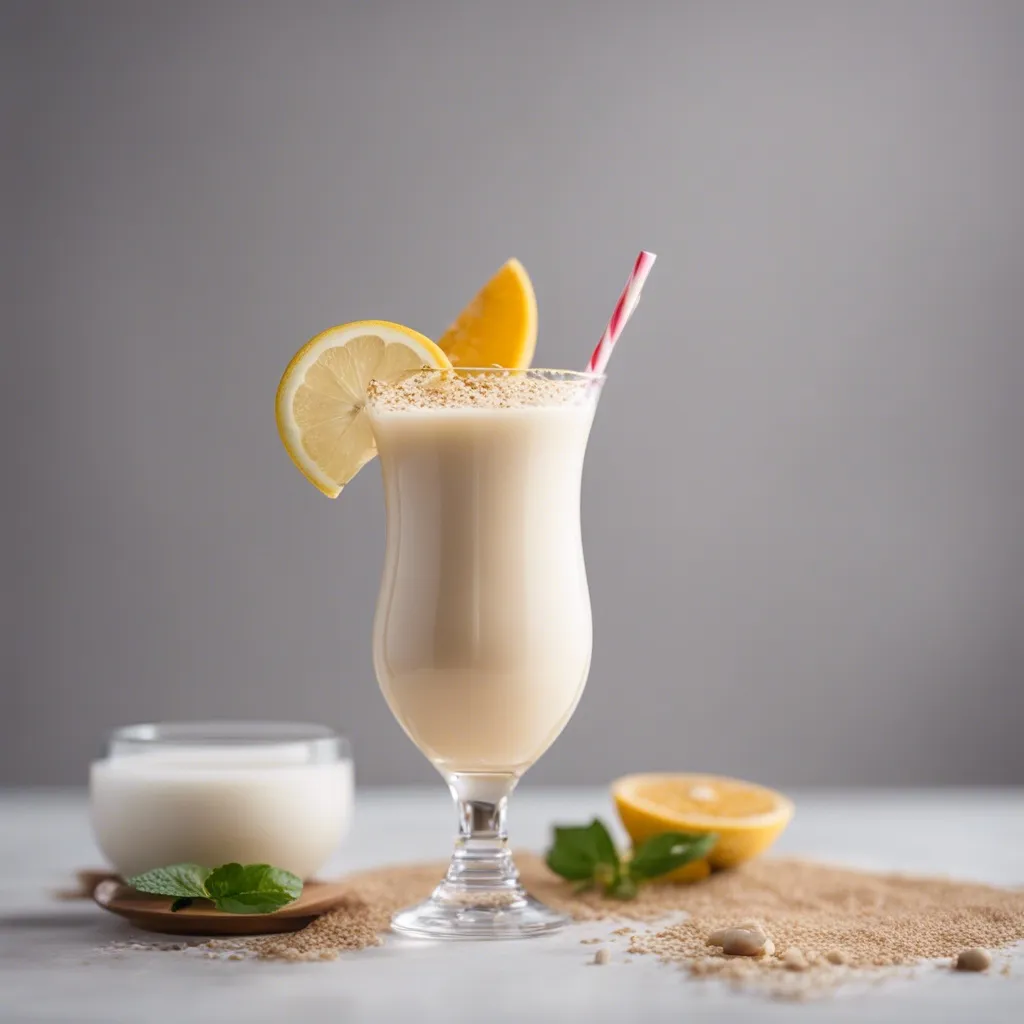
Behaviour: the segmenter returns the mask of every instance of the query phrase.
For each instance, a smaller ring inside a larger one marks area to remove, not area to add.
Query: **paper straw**
[[[587,367],[588,372],[601,373],[605,371],[613,349],[625,326],[639,301],[643,286],[656,259],[656,255],[648,251],[641,251],[636,260],[633,269],[602,336],[594,350]]]

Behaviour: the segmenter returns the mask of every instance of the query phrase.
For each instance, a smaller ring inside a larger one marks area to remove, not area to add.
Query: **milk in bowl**
[[[121,876],[129,877],[157,867],[187,862],[213,867],[230,862],[272,864],[308,880],[321,870],[348,832],[353,802],[353,766],[346,740],[324,727],[290,723],[212,722],[129,726],[114,733],[106,757],[93,763],[90,776],[90,812],[95,835],[101,850]]]

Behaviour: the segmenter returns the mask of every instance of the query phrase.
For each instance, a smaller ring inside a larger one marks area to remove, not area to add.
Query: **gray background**
[[[539,782],[595,782],[645,767],[726,771],[781,784],[1024,782],[1024,132],[1024,4],[1012,2],[378,2],[368,3],[4,3],[3,20],[4,407],[5,657],[0,782],[79,782],[106,729],[133,720],[231,715],[321,719],[352,735],[362,782],[428,781],[433,773],[392,720],[373,679],[369,636],[383,545],[382,489],[373,465],[335,503],[321,497],[292,468],[277,439],[271,402],[280,372],[305,338],[334,322],[382,316],[436,335],[506,256],[519,255],[536,281],[541,319],[539,365],[582,366],[641,245],[660,253],[645,299],[615,358],[588,453],[583,519],[597,631],[594,668],[578,713],[531,777]]]

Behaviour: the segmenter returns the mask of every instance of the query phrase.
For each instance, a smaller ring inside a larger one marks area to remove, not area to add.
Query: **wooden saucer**
[[[102,908],[125,918],[140,929],[168,934],[241,936],[288,932],[299,930],[343,900],[348,887],[342,882],[306,882],[300,898],[272,914],[234,914],[216,910],[209,902],[200,900],[188,908],[175,912],[171,912],[172,898],[140,893],[116,879],[108,878],[97,885],[93,892],[93,899]]]

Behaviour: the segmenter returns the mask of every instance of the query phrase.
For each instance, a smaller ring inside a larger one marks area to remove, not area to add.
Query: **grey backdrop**
[[[782,784],[1024,782],[1024,3],[1011,2],[480,2],[220,3],[4,3],[5,393],[6,706],[0,720],[0,782],[79,782],[106,729],[133,720],[206,716],[281,716],[334,723],[354,737],[362,782],[429,781],[432,772],[393,722],[373,679],[369,636],[383,545],[381,482],[371,464],[336,503],[321,497],[293,469],[276,436],[272,405],[279,373],[305,338],[336,321],[394,318],[435,336],[506,256],[519,255],[536,281],[541,319],[538,365],[582,366],[640,246],[660,254],[643,303],[614,361],[588,454],[583,519],[597,631],[593,672],[578,713],[532,777],[543,782],[595,782],[645,767],[726,771]]]

